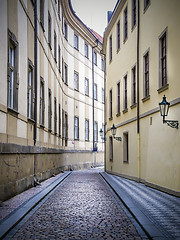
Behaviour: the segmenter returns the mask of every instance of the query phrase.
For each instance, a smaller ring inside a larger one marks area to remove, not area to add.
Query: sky
[[[86,25],[94,30],[103,37],[103,34],[105,29],[107,25],[107,11],[113,11],[116,4],[117,0],[71,0],[72,6],[77,15],[83,22]]]

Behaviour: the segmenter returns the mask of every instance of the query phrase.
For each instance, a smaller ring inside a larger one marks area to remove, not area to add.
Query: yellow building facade
[[[106,55],[106,171],[115,174],[138,181],[140,181],[148,185],[175,195],[180,196],[180,130],[169,126],[165,123],[160,115],[159,105],[164,95],[170,104],[169,113],[166,119],[180,121],[180,83],[178,79],[180,60],[180,50],[179,46],[180,36],[180,15],[179,17],[180,2],[177,0],[170,1],[166,0],[122,0],[118,1],[104,34],[104,42],[103,50]],[[114,123],[117,130],[116,137],[121,137],[121,141],[118,141],[112,137],[111,129]]]
[[[100,51],[102,50],[102,40],[95,32],[90,30],[76,15],[69,0],[62,1],[58,0],[0,0],[0,69],[1,73],[0,84],[0,188],[0,200],[4,200],[20,192],[34,184],[34,177],[40,181],[58,173],[63,170],[74,169],[102,165],[104,161],[104,149],[102,141],[98,136],[98,131],[104,124],[104,58]]]

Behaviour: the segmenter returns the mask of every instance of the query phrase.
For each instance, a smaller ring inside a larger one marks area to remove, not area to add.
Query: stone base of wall
[[[83,151],[71,150],[53,149],[34,147],[29,147],[12,144],[5,144],[1,143],[0,148],[0,201],[4,201],[16,195],[33,186],[34,186],[34,176],[40,182],[46,179],[63,171],[70,170],[76,170],[85,169],[98,166],[102,166],[104,163],[104,153],[102,152]]]

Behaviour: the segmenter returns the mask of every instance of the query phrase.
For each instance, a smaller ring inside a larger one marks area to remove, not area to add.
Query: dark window
[[[128,11],[127,6],[124,11],[124,41],[127,39],[128,35]]]
[[[57,63],[57,36],[55,30],[54,32],[54,58]]]
[[[117,115],[121,114],[120,113],[120,81],[117,85]]]
[[[94,87],[94,99],[97,100],[98,100],[98,95],[97,88],[97,84],[95,82]]]
[[[59,103],[59,136],[61,136],[61,105]]]
[[[105,63],[103,58],[101,58],[101,70],[104,71],[105,71]]]
[[[109,39],[109,60],[111,63],[112,59],[112,34]]]
[[[27,112],[28,114],[27,115],[29,119],[34,119],[34,83],[33,70],[33,66],[31,61],[29,60],[28,59],[29,64],[28,71],[28,82],[27,97],[28,106],[27,108],[28,112]]]
[[[133,29],[136,24],[136,0],[132,0],[132,27]]]
[[[51,130],[52,128],[52,100],[51,91],[49,88],[48,93],[48,129]]]
[[[54,100],[54,133],[57,134],[57,102],[55,97]]]
[[[149,95],[149,52],[147,52],[144,57],[144,97],[150,96]]]
[[[79,74],[76,72],[74,72],[74,89],[78,91],[79,91]]]
[[[64,60],[62,56],[62,79],[64,82]]]
[[[135,65],[132,69],[132,105],[136,104],[136,67]]]
[[[117,24],[117,52],[120,48],[120,19]]]
[[[97,65],[97,54],[94,50],[94,64]]]
[[[43,31],[45,31],[44,28],[44,0],[41,0],[40,3],[40,22],[43,29]]]
[[[129,145],[128,132],[124,133],[123,134],[123,161],[127,163],[129,162]]]
[[[150,0],[144,0],[144,10],[146,10],[150,4]]]
[[[105,95],[104,88],[102,88],[102,103],[105,103]]]
[[[79,39],[77,35],[75,33],[74,36],[74,48],[77,50],[79,50]]]
[[[97,142],[98,142],[98,122],[95,121],[94,124],[94,141]]]
[[[111,120],[112,116],[112,88],[109,92],[109,117]]]
[[[85,141],[89,141],[89,121],[87,118],[85,121]]]
[[[44,81],[42,77],[40,79],[40,125],[44,126],[44,118],[45,108],[45,104],[44,89]]]
[[[74,138],[75,140],[79,140],[79,117],[74,117]]]
[[[124,110],[128,109],[127,108],[127,74],[124,78]]]
[[[89,79],[85,78],[85,95],[89,96]]]
[[[113,161],[113,138],[111,135],[109,138],[109,160],[112,161]]]
[[[165,32],[160,39],[160,87],[162,87],[166,85],[167,83],[167,36],[166,32]]]
[[[58,64],[59,72],[61,72],[61,49],[59,44],[58,46]],[[58,0],[58,2],[59,2],[59,1]]]
[[[88,45],[89,44],[85,43],[85,57],[88,58],[89,58],[89,56]]]
[[[8,107],[17,111],[18,109],[18,88],[19,84],[18,73],[18,43],[15,36],[12,32],[8,31],[8,35],[9,39],[8,44],[8,82]]]
[[[66,21],[64,19],[64,35],[66,40],[68,40],[68,27]]]
[[[48,42],[51,49],[51,23],[52,25],[50,13],[48,11]]]
[[[66,112],[65,114],[65,138],[67,141],[68,137],[68,116]],[[67,144],[66,143],[66,145],[67,145]]]
[[[61,19],[60,16],[60,8],[61,8],[60,4],[60,0],[58,0],[58,13],[59,21]]]
[[[65,84],[68,84],[68,67],[66,63],[64,63],[64,80]]]

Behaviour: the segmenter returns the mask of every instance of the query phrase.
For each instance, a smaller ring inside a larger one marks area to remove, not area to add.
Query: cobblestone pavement
[[[134,226],[121,207],[121,205],[117,199],[111,192],[102,178],[97,172],[85,170],[87,171],[81,171],[73,172],[57,189],[47,200],[27,221],[15,234],[12,239],[70,239],[89,239],[109,239],[117,239],[129,240],[134,239],[136,240],[141,239]]]
[[[139,216],[139,220],[137,215],[137,219],[143,224],[146,229],[146,224],[145,220],[140,213],[143,213],[149,219],[151,223],[153,223],[162,234],[165,237],[160,239],[180,240],[180,198],[167,194],[146,186],[143,184],[139,183],[113,175],[107,174],[105,173],[113,183],[117,183],[120,191],[120,195],[121,199],[124,195],[125,202],[127,198],[127,207],[130,199],[133,203],[134,207],[133,205],[132,209],[135,209],[134,215],[136,216],[136,211]],[[131,209],[131,205],[129,208]]]

